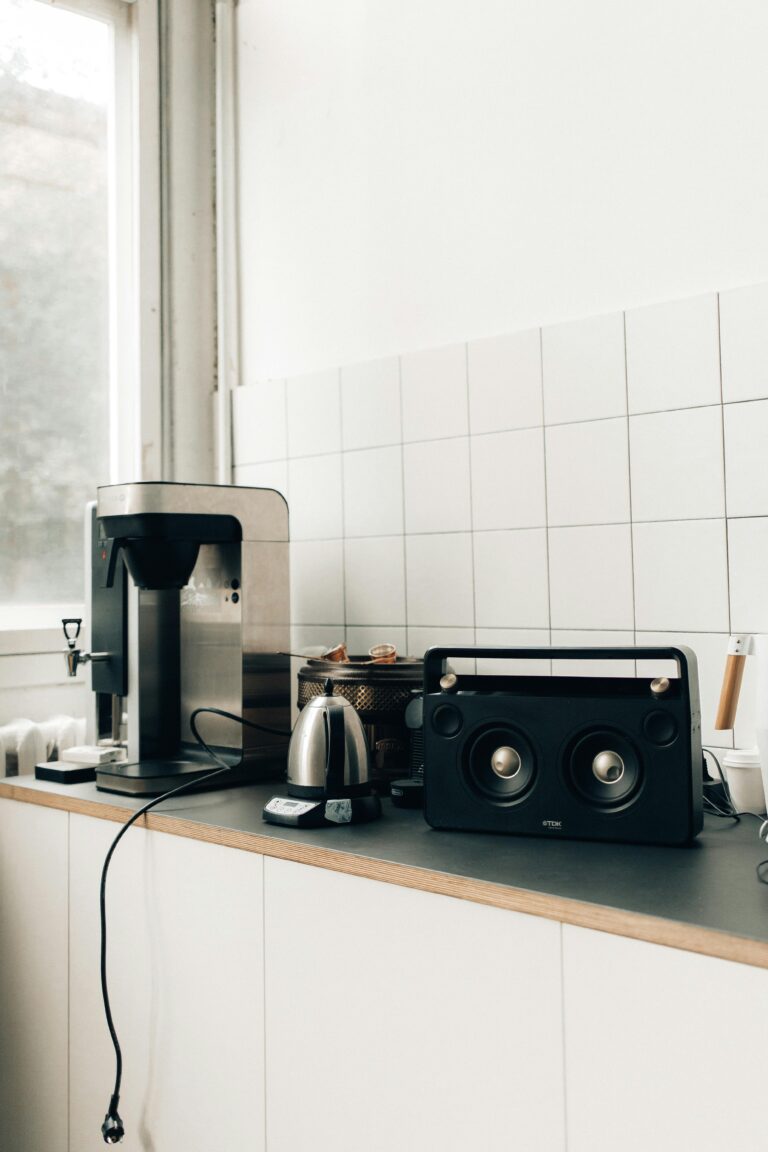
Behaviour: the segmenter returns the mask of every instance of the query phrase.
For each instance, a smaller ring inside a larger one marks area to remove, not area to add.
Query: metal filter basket
[[[386,792],[391,780],[407,774],[409,761],[409,732],[405,725],[404,712],[415,691],[421,690],[423,677],[423,659],[399,656],[393,664],[372,664],[367,657],[352,656],[347,664],[311,657],[298,673],[298,706],[300,711],[313,697],[322,695],[325,681],[331,679],[334,693],[347,699],[355,708],[365,728],[371,753],[373,781],[379,791]]]

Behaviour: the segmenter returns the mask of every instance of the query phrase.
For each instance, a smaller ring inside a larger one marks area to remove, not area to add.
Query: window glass
[[[108,136],[114,62],[111,27],[105,22],[34,0],[0,0],[0,606],[78,601],[83,599],[83,507],[109,477],[109,281]]]

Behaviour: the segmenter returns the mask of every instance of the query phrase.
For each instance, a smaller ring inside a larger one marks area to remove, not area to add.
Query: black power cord
[[[140,808],[123,824],[108,850],[102,870],[100,885],[100,963],[102,996],[106,1020],[115,1053],[116,1069],[114,1086],[101,1131],[104,1142],[111,1145],[122,1141],[125,1133],[124,1126],[118,1111],[123,1067],[122,1053],[112,1014],[107,981],[107,953],[106,886],[109,866],[118,844],[129,828],[148,812],[166,800],[183,792],[230,771],[233,765],[227,764],[205,741],[200,734],[196,722],[197,717],[204,713],[218,715],[243,725],[271,735],[290,736],[291,733],[255,723],[228,711],[213,707],[201,707],[194,710],[190,717],[190,728],[195,739],[204,751],[219,767],[203,776],[186,782],[154,798]]]
[[[747,811],[738,814],[718,757],[711,748],[703,748],[703,752],[710,756],[716,766],[727,805],[725,808],[717,804],[709,796],[704,798],[704,812],[717,817],[731,819],[738,823],[743,815],[752,816],[764,822],[764,818],[761,814]],[[756,874],[759,882],[768,885],[768,858],[756,864]],[[762,831],[768,824],[766,820],[760,830],[760,839],[766,839]]]

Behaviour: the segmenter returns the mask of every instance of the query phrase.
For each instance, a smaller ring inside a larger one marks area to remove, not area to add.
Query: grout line
[[[545,532],[545,552],[547,587],[548,622],[549,640],[550,648],[552,644],[552,593],[550,543],[550,534],[548,492],[547,445],[545,417],[544,392],[543,345],[543,329],[539,327],[539,343],[540,363],[539,367],[540,383],[540,393],[542,420],[542,440],[544,479],[544,510]],[[549,660],[550,674],[552,673],[552,661]]]
[[[472,617],[473,643],[477,643],[476,575],[475,568],[476,563],[475,542],[472,473],[472,446],[469,387],[469,345],[465,342],[464,347],[465,373],[465,395],[468,436],[467,437],[470,533],[471,565]]]
[[[731,581],[729,538],[729,524],[727,512],[727,484],[725,422],[723,391],[721,328],[720,303],[720,292],[716,296],[719,376],[720,396],[721,443],[722,453],[721,457],[723,492],[723,512],[725,543],[725,563],[728,625],[729,635],[732,631]],[[736,747],[735,723],[730,733],[731,746]]]
[[[398,355],[397,362],[398,399],[400,422],[400,449],[401,471],[402,545],[403,582],[404,592],[404,626],[406,630],[406,649],[409,649],[408,638],[408,580],[407,557],[406,516],[406,488],[405,465],[405,449],[403,437],[403,395],[402,372],[402,358]]]
[[[577,524],[556,524],[552,525],[540,524],[511,528],[475,529],[473,534],[488,535],[507,533],[526,533],[546,531],[577,531],[583,529],[592,529],[627,526],[643,526],[685,524],[706,524],[724,521],[724,516],[708,516],[667,519],[611,521]],[[385,539],[398,540],[402,535],[408,538],[450,536],[465,536],[470,534],[470,529],[463,529],[413,532],[409,533],[385,533],[374,535],[318,537],[292,537],[291,544],[306,544],[342,542],[346,539],[357,541]],[[768,513],[764,515],[735,516],[727,517],[728,521],[748,520],[768,521]]]
[[[768,395],[743,399],[652,410],[637,412],[618,413],[613,415],[566,421],[549,421],[542,425],[547,428],[560,428],[613,421],[628,417],[632,420],[711,408],[725,407],[768,402]],[[307,459],[332,455],[339,451],[351,453],[361,453],[378,449],[399,447],[405,445],[431,444],[444,440],[463,439],[463,435],[434,437],[423,439],[377,443],[360,447],[292,454],[290,450],[288,431],[286,429],[286,455],[261,459],[237,459],[232,466],[239,468],[277,462]],[[488,431],[469,432],[470,436],[480,438],[534,430],[543,426],[538,423],[509,427],[501,427]],[[287,391],[286,387],[286,411],[287,407]]]
[[[344,625],[344,641],[346,644],[347,603],[346,570],[346,530],[345,489],[344,480],[345,476],[344,459],[344,453],[342,449],[339,453],[340,459],[341,489],[340,496],[342,533],[341,537],[342,545],[342,557],[341,576]],[[343,416],[342,407],[341,368],[337,368],[336,372],[338,391],[338,407],[340,444],[342,439]]]
[[[628,371],[627,336],[626,327],[626,312],[622,312],[625,389],[625,393],[627,413],[626,420],[627,464],[630,540],[630,566],[633,628],[633,635],[636,644],[637,628],[637,616],[635,566],[634,531],[632,488],[631,446],[629,408]],[[637,673],[637,661],[635,661],[635,670]]]

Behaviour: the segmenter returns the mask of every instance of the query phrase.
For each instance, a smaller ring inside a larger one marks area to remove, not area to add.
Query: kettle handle
[[[332,798],[342,796],[344,788],[344,777],[346,754],[346,741],[345,737],[346,729],[344,709],[339,707],[325,708],[324,714],[326,730],[326,739],[327,749],[325,782],[326,794]]]

